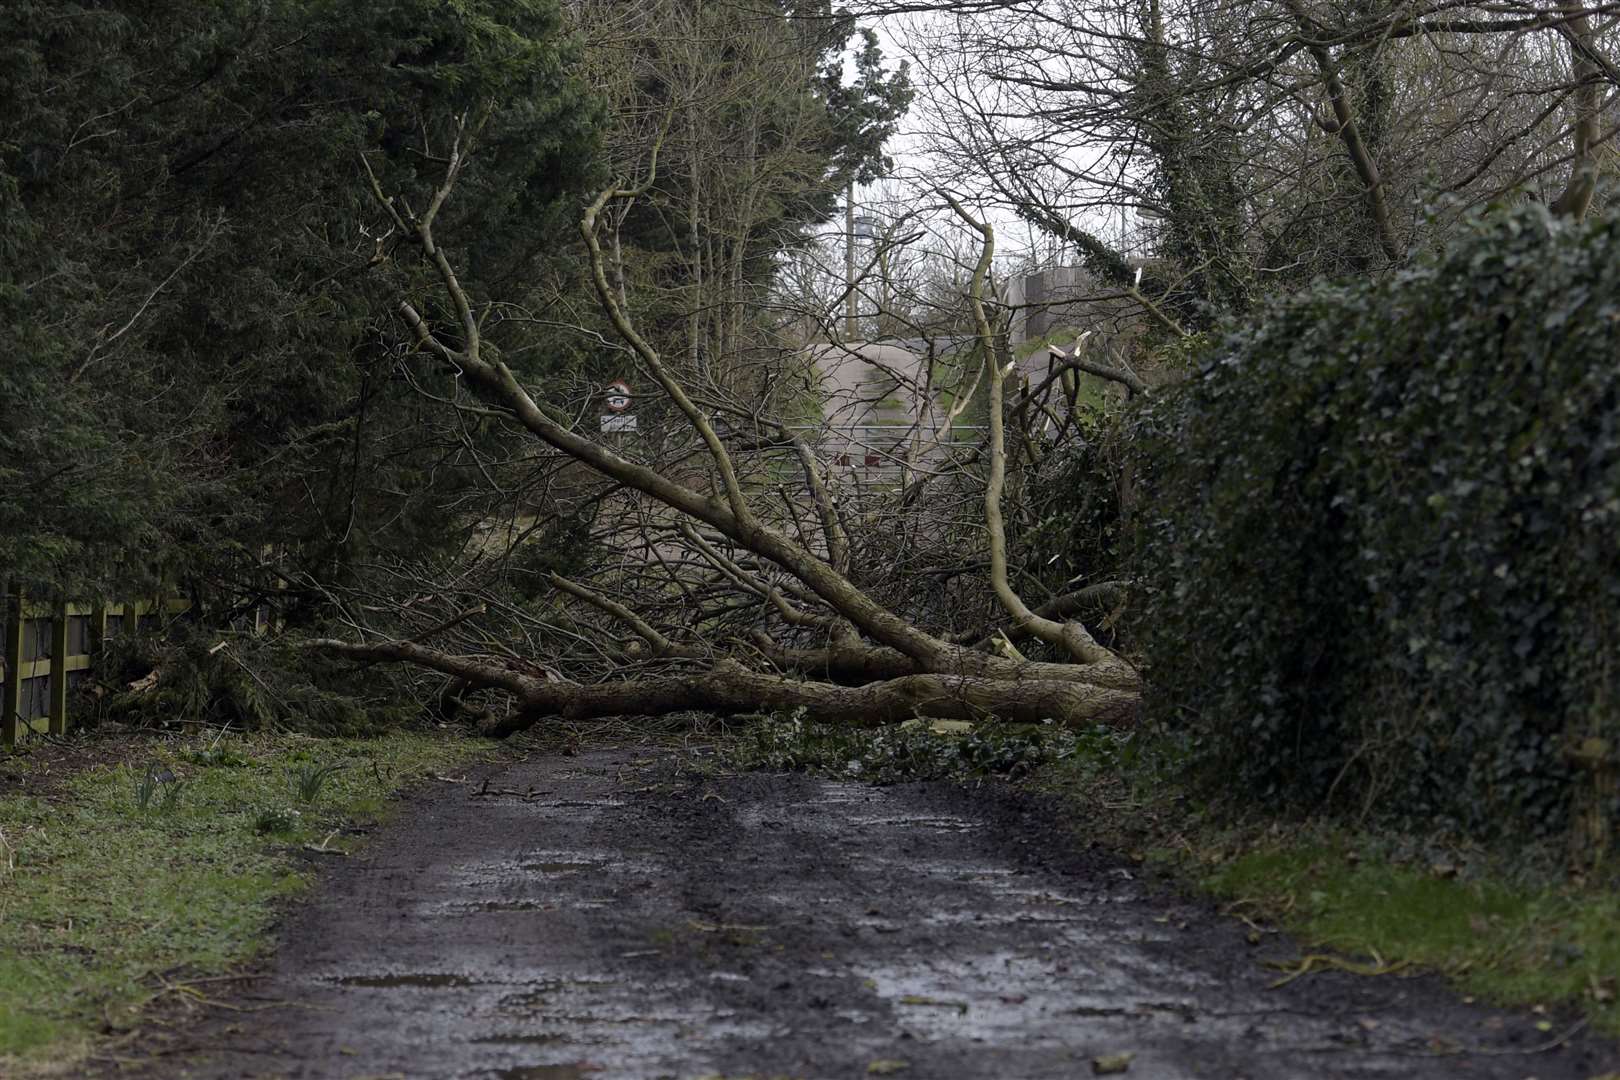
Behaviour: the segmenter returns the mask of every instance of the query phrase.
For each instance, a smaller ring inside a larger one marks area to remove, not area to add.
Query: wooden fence
[[[157,628],[162,614],[178,614],[190,609],[185,599],[163,599],[94,606],[69,603],[41,604],[14,593],[4,600],[3,669],[0,685],[0,746],[10,750],[31,733],[66,734],[70,729],[68,702],[70,688],[87,675],[103,645],[115,637]]]

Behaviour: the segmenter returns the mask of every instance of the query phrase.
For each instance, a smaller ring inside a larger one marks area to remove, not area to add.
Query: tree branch
[[[1084,664],[1119,664],[1118,658],[1102,647],[1079,624],[1062,624],[1037,616],[1010,586],[1007,569],[1007,545],[1001,505],[1006,471],[1003,408],[1004,379],[1014,365],[999,371],[994,338],[983,303],[984,282],[994,254],[994,232],[992,226],[973,217],[953,195],[942,193],[953,211],[981,236],[981,250],[969,288],[969,300],[986,368],[989,394],[989,470],[984,499],[992,587],[999,601],[1012,617],[1016,627],[1027,627],[1036,637],[1062,649]]]

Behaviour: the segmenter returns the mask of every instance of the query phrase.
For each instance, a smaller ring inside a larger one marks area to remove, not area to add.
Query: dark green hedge
[[[1164,396],[1140,419],[1137,443],[1149,481],[1141,538],[1148,599],[1145,630],[1153,712],[1189,734],[1205,774],[1254,797],[1456,827],[1478,835],[1545,835],[1562,828],[1589,781],[1572,774],[1563,753],[1571,738],[1620,729],[1615,681],[1620,625],[1620,215],[1573,227],[1526,206],[1478,222],[1446,250],[1380,283],[1322,284],[1213,341],[1195,378]]]

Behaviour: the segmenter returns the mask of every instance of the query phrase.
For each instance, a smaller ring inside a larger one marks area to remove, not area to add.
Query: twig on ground
[[[1287,972],[1284,977],[1270,984],[1268,989],[1278,989],[1308,974],[1329,970],[1337,970],[1356,975],[1371,977],[1399,974],[1413,967],[1410,960],[1404,960],[1391,964],[1385,962],[1375,952],[1372,963],[1354,961],[1330,954],[1306,954],[1296,965],[1275,961],[1266,965]]]

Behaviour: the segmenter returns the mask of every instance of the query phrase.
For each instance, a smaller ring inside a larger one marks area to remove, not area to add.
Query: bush
[[[1546,835],[1566,827],[1574,810],[1616,816],[1613,801],[1585,807],[1595,786],[1567,763],[1572,740],[1616,735],[1615,660],[1620,640],[1620,215],[1573,227],[1529,206],[1478,221],[1447,250],[1377,283],[1322,284],[1213,339],[1197,375],[1140,416],[1136,441],[1149,491],[1139,539],[1148,596],[1144,621],[1153,713],[1189,733],[1204,769],[1255,797],[1454,827],[1479,835]]]
[[[1121,571],[1125,519],[1120,502],[1121,459],[1126,451],[1118,417],[1082,406],[1076,415],[1076,430],[1070,442],[1028,471],[1025,478],[1031,525],[1021,528],[1015,518],[1008,535],[1026,571],[1053,593],[1068,591],[1076,582],[1093,583],[1117,577]]]

